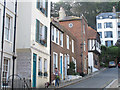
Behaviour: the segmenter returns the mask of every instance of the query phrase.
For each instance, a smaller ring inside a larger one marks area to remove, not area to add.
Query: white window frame
[[[98,29],[102,29],[102,23],[98,23]]]
[[[38,71],[42,72],[42,59],[43,58],[39,57],[38,66]]]
[[[53,74],[55,72],[55,68],[58,68],[58,53],[54,52],[53,53]],[[56,55],[56,62],[54,62],[55,60],[54,59],[54,55]],[[56,66],[57,67],[54,66],[55,64]]]
[[[84,50],[86,53],[86,43],[84,39]]]
[[[47,72],[48,64],[48,60],[44,58],[44,72]]]
[[[83,32],[85,35],[85,23],[83,26]]]
[[[60,45],[59,44],[59,31],[60,30],[56,29],[56,44]],[[58,43],[57,41],[58,38]]]
[[[10,69],[9,65],[10,59],[5,57],[4,58],[4,59],[2,67],[3,67],[2,72],[2,85],[4,88],[3,83],[3,76],[4,64],[5,59],[8,60],[8,66],[7,64],[8,69],[7,67],[8,72],[7,70],[7,75],[6,79],[8,79],[9,75],[9,71]]]
[[[74,54],[74,40],[72,40],[72,51]]]
[[[64,33],[60,32],[60,46],[63,47],[63,34]]]
[[[54,33],[54,26],[52,26],[51,29],[52,33],[51,38],[53,42],[55,41],[54,38],[55,40],[54,36],[55,38]]]
[[[66,39],[67,43],[66,41],[67,44],[67,49],[69,49],[69,36],[67,34],[66,37],[67,41]]]
[[[11,20],[12,18],[8,15],[6,15],[5,22],[5,40],[10,41],[11,41],[11,37],[12,39],[11,34],[11,23],[12,25]],[[9,22],[9,26],[8,28],[6,24],[7,22],[7,18],[11,19],[10,20]],[[8,32],[9,35],[8,37],[6,34],[8,29],[9,33]]]
[[[70,67],[68,65],[70,65],[70,57],[68,53],[67,55],[67,67],[69,70]]]

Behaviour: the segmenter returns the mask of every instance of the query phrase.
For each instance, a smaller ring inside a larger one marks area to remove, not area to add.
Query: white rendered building
[[[120,40],[120,21],[119,20],[120,16],[120,12],[116,12],[114,11],[112,12],[100,13],[100,14],[96,16],[97,28],[97,32],[99,32],[101,40],[101,44],[109,47],[110,46],[115,45],[115,43],[116,43],[119,38]]]
[[[18,14],[17,31],[17,74],[26,79],[31,80],[31,87],[44,87],[46,82],[49,82],[49,77],[50,53],[50,2],[47,0],[35,0],[32,2],[19,2],[18,5]]]
[[[12,65],[13,67],[12,63],[13,59],[12,60],[13,52],[13,44],[14,40],[13,42],[14,34],[14,28],[15,12],[15,1],[13,0],[6,0],[5,15],[4,20],[5,18],[4,29],[4,38],[3,42],[4,40],[3,47],[3,51],[2,66],[2,78],[1,76],[2,81],[1,85],[5,87],[6,85],[6,87],[8,86],[8,82],[6,81],[8,81],[8,77],[12,74],[12,67],[13,69]],[[4,4],[4,0],[0,0],[0,63],[1,61],[1,56],[2,48],[1,49],[2,42],[1,44],[2,40],[3,24],[3,16]]]

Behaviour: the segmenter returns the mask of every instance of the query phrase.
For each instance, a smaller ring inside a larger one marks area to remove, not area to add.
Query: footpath
[[[76,79],[66,80],[60,81],[60,83],[59,87],[56,88],[62,88],[63,88],[70,85],[74,84],[86,79],[93,77],[93,76],[98,74],[103,71],[107,69],[105,68],[104,68],[100,69],[100,70],[87,75],[83,77],[77,77]],[[49,88],[55,88],[55,87],[56,86],[53,85],[49,86]]]

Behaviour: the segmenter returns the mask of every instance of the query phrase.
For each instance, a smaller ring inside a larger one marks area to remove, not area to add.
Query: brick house
[[[64,80],[67,78],[67,70],[69,69],[69,65],[71,61],[73,61],[76,67],[76,50],[75,51],[76,47],[76,38],[66,29],[57,22],[53,22],[55,21],[51,22],[51,66],[50,64],[51,68],[51,81],[54,80],[54,71],[56,67],[57,67],[60,72],[61,76],[61,79]],[[75,67],[75,72],[76,70],[76,69]]]
[[[99,56],[101,52],[100,46],[101,44],[100,40],[100,36],[98,32],[92,28],[90,27],[88,27],[88,61],[89,71],[88,69],[89,73],[94,72],[98,70],[99,70],[100,65],[99,62]]]
[[[87,35],[87,30],[88,26],[87,21],[83,15],[80,17],[70,16],[66,16],[64,11],[63,8],[60,8],[59,14],[60,18],[59,16],[59,21],[60,25],[64,26],[66,29],[70,31],[77,40],[76,45],[77,43],[76,48],[77,48],[76,51],[77,67],[77,72],[87,74],[88,72],[87,73],[88,69],[87,71],[88,67],[88,51],[87,38],[88,40]]]

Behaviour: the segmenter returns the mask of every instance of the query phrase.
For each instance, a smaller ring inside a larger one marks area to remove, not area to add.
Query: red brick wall
[[[83,69],[84,67],[84,56],[88,57],[88,51],[87,47],[88,49],[87,40],[87,26],[88,26],[85,20],[83,19],[82,21],[85,22],[86,32],[84,36],[84,33],[82,38],[81,32],[81,20],[77,20],[67,21],[58,22],[62,25],[72,33],[77,39],[76,48],[75,47],[76,52],[76,56],[77,60],[76,59],[77,63],[77,72],[81,72],[81,67],[82,69],[81,65],[81,59],[83,61]],[[83,57],[81,58],[81,55],[80,57],[82,49],[81,48],[82,39],[84,39],[85,37],[86,47],[86,52],[84,52],[84,47],[83,50]],[[73,27],[71,28],[69,28],[69,23],[72,23],[73,25]],[[85,69],[82,70],[87,74],[87,70],[83,70]]]
[[[63,36],[63,47],[62,47],[59,45],[53,42],[51,44],[51,80],[54,80],[53,69],[53,52],[57,53],[58,55],[58,69],[60,72],[60,53],[64,54],[63,55],[63,68],[65,66],[64,63],[64,59],[65,59],[64,55],[67,54],[69,54],[70,60],[71,62],[73,56],[75,60],[76,58],[76,52],[72,53],[72,40],[74,40],[74,45],[76,45],[76,41],[74,36],[74,39],[73,36],[71,36],[68,32],[64,31]],[[70,36],[69,37],[69,42],[71,42],[71,44],[69,44],[69,49],[67,49],[66,40],[66,35]],[[65,80],[65,73],[64,74],[63,77]],[[64,68],[63,71],[64,73],[65,71],[65,70]],[[76,48],[76,47],[75,46],[75,48]]]

